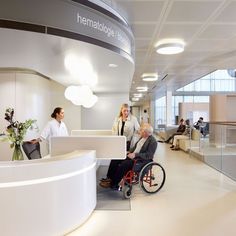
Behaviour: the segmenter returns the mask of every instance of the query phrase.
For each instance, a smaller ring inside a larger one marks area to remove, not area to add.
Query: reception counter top
[[[38,160],[31,160],[7,162],[1,162],[0,167],[0,194],[1,198],[0,205],[0,223],[1,235],[8,236],[8,235],[27,236],[38,235],[42,236],[62,235],[74,229],[83,223],[93,211],[96,205],[96,151],[81,150],[50,158],[45,158]]]

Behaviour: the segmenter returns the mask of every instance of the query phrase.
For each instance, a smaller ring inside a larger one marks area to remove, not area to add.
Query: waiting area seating
[[[185,140],[183,139],[179,140],[179,148],[184,151],[187,152],[189,151],[190,147],[199,147],[199,143],[200,141],[201,135],[200,131],[196,129],[192,129],[191,132],[191,139],[187,139]],[[157,134],[162,141],[165,141],[172,135],[176,132],[178,127],[176,126],[169,126],[162,130],[158,131],[157,130]],[[209,131],[209,129],[207,133],[207,129],[206,130],[206,134],[208,134]],[[210,126],[206,126],[206,128],[209,127]]]
[[[165,141],[175,133],[176,133],[176,132],[178,128],[177,124],[176,126],[167,126],[163,129],[157,130],[157,135],[162,139],[160,140]]]
[[[191,139],[183,139],[179,140],[179,148],[184,151],[187,152],[189,151],[190,147],[199,147],[200,139],[201,135],[200,131],[196,129],[192,129],[191,132]]]

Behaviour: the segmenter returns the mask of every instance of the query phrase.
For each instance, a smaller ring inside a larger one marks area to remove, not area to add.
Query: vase
[[[13,153],[12,158],[13,162],[15,160],[24,160],[23,154],[21,149],[21,145],[17,145],[15,144]]]

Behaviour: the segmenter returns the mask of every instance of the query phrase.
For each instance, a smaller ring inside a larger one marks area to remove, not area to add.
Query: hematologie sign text
[[[78,13],[77,14],[77,22],[85,26],[90,27],[94,29],[104,33],[108,38],[112,38],[111,37],[118,39],[121,42],[125,44],[126,43],[124,38],[123,38],[121,34],[118,30],[115,30],[111,27],[110,27],[103,23],[100,23],[99,20],[93,20],[89,18],[82,16]]]

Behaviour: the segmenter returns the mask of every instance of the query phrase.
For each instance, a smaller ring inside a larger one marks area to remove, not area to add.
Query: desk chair
[[[37,159],[42,158],[40,151],[40,146],[39,142],[38,142],[34,144],[33,144],[30,142],[23,142],[22,147],[26,155],[29,160],[33,159]]]

